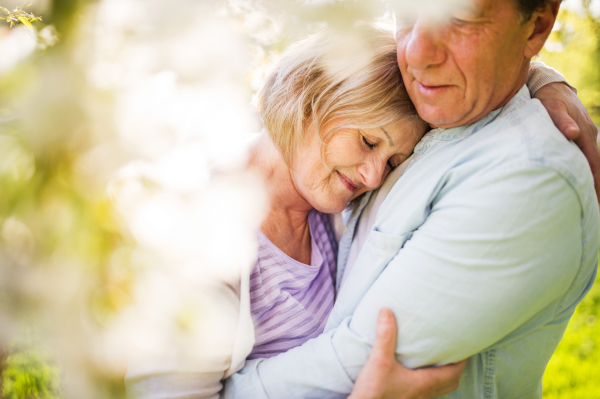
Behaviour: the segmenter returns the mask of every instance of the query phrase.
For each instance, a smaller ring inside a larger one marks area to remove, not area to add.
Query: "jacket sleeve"
[[[186,335],[169,335],[162,350],[139,352],[130,359],[125,380],[128,399],[174,399],[178,398],[195,399],[217,398],[222,386],[221,380],[242,368],[246,357],[251,351],[254,341],[254,331],[250,312],[249,291],[249,268],[242,268],[240,281],[235,281],[235,276],[229,276],[228,280],[207,278],[204,285],[194,285],[191,292],[180,293],[184,299],[190,300],[184,304],[197,312],[192,315],[199,321]],[[152,314],[158,322],[148,327],[159,329],[172,322],[172,318],[162,318],[158,309],[146,308],[144,313]]]
[[[526,84],[530,92],[531,97],[533,98],[536,92],[542,87],[551,83],[556,83],[558,82],[566,84],[577,95],[577,89],[569,83],[563,75],[558,71],[540,61],[531,61]]]

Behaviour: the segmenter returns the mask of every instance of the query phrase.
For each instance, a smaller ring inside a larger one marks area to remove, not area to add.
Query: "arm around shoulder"
[[[551,83],[563,83],[571,89],[577,95],[577,89],[569,83],[566,79],[560,72],[540,61],[531,61],[527,81],[526,83],[530,92],[531,97],[533,98],[539,89]]]
[[[492,169],[485,178],[455,182],[451,179],[425,222],[412,236],[367,293],[354,314],[344,341],[340,343],[339,352],[344,345],[358,345],[359,337],[367,337],[371,343],[375,336],[375,322],[378,309],[384,306],[393,310],[399,325],[398,359],[406,366],[411,368],[460,361],[495,345],[540,311],[564,296],[580,269],[582,252],[581,206],[576,192],[561,175],[551,169],[533,169],[510,172]]]
[[[367,362],[375,337],[377,315],[382,307],[391,308],[400,327],[397,356],[404,365],[411,368],[459,361],[495,344],[538,311],[564,294],[577,271],[581,257],[581,210],[576,193],[561,176],[550,170],[538,169],[501,176],[505,180],[499,185],[494,174],[486,177],[485,184],[466,182],[457,190],[448,186],[448,193],[436,203],[428,219],[414,234],[379,277],[361,301],[353,316],[346,319],[336,328],[283,354],[247,365],[243,371],[234,375],[227,381],[223,398],[344,398],[352,391],[353,385],[363,365]]]

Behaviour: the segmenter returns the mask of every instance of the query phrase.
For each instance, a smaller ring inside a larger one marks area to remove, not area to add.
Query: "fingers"
[[[394,395],[404,392],[407,388],[405,378],[394,378],[396,371],[402,372],[407,370],[400,364],[396,362],[395,356],[397,328],[395,318],[389,309],[382,308],[379,313],[376,329],[376,338],[370,355],[367,362],[362,369],[356,381],[352,392],[348,399],[363,399],[382,398],[389,397],[388,392],[394,393],[391,397],[404,396],[402,395]]]
[[[372,350],[371,355],[382,359],[389,358],[395,362],[395,355],[396,343],[397,327],[394,315],[388,308],[382,308],[379,313],[376,330],[376,338]]]
[[[570,116],[566,110],[564,111],[566,112],[557,114],[553,120],[558,129],[562,132],[565,137],[571,140],[577,139],[580,135],[581,131],[579,126],[574,119]]]
[[[453,364],[442,366],[419,369],[418,371],[424,373],[420,377],[423,381],[427,381],[427,385],[431,386],[428,390],[434,397],[441,396],[457,389],[459,384],[462,373],[468,362],[468,358],[463,361]]]
[[[570,113],[575,121],[579,126],[581,132],[574,141],[581,150],[587,159],[593,175],[596,194],[600,199],[600,152],[597,141],[598,130],[585,110],[582,105],[578,108],[572,109]]]
[[[596,193],[598,198],[600,199],[600,151],[595,141],[590,135],[581,135],[575,142],[580,148],[583,153],[587,159],[591,169],[594,179],[594,184]]]
[[[578,124],[569,113],[567,108],[564,103],[553,103],[547,105],[550,116],[553,122],[556,126],[566,138],[570,140],[574,140],[580,137],[581,130]]]
[[[581,133],[578,138],[574,141],[581,149],[588,161],[594,178],[594,183],[596,194],[600,200],[600,151],[598,148],[597,138],[598,134],[598,130],[587,114],[586,114],[579,118],[580,121]]]
[[[545,85],[535,92],[535,97],[539,100],[546,109],[553,122],[565,137],[571,140],[578,138],[581,133],[581,127],[578,120],[581,112],[578,108],[581,104],[575,93],[566,85],[560,82],[556,82]]]
[[[419,369],[421,371],[428,374],[427,376],[432,383],[438,384],[442,384],[454,381],[460,378],[462,372],[466,366],[468,359],[463,360],[463,361],[453,364],[442,366]]]
[[[557,127],[566,138],[574,141],[581,150],[587,159],[593,175],[594,181],[594,187],[599,200],[600,198],[600,151],[598,148],[597,140],[598,130],[592,121],[580,100],[567,86],[561,83],[553,83],[543,87],[536,92],[536,96],[542,103],[547,110],[552,120]]]
[[[467,360],[455,364],[438,367],[430,367],[414,370],[407,369],[403,365],[396,361],[395,355],[397,335],[397,327],[395,317],[389,309],[382,308],[379,313],[376,329],[376,338],[369,358],[359,374],[349,399],[362,399],[413,398],[432,398],[442,396],[458,388],[461,375],[467,363]]]
[[[441,366],[440,369],[443,369],[447,374],[448,379],[460,378],[461,375],[464,369],[468,363],[468,359],[452,364],[443,366]]]

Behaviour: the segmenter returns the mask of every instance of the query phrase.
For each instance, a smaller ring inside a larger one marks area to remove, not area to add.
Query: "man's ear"
[[[552,30],[560,7],[560,0],[551,0],[546,7],[538,11],[534,12],[530,20],[525,24],[531,24],[531,33],[527,40],[525,48],[525,57],[530,59],[539,53]]]

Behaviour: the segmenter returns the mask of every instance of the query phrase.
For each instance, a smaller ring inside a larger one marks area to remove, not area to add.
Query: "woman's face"
[[[426,125],[421,121],[407,121],[372,129],[344,128],[332,133],[328,141],[323,145],[314,128],[309,131],[306,142],[293,156],[291,174],[297,190],[303,198],[319,211],[327,213],[337,213],[342,211],[351,200],[368,191],[378,188],[390,171],[408,158],[416,144],[426,132]],[[334,121],[323,128],[324,137],[340,123]]]

